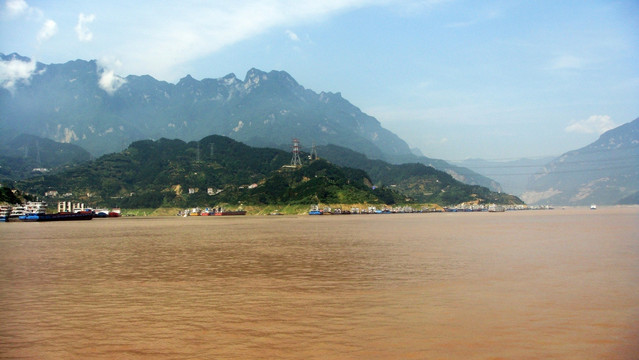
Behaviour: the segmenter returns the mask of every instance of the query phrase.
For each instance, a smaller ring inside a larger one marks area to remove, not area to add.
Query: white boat
[[[20,216],[24,216],[25,214],[25,206],[21,205],[17,205],[17,206],[12,207],[11,211],[9,215],[8,221],[16,221],[18,220]]]
[[[5,205],[1,206],[0,207],[0,222],[4,222],[8,221],[9,217],[10,214],[12,209],[11,206]]]
[[[27,214],[45,214],[46,212],[47,206],[46,202],[40,201],[28,201],[24,207],[24,213]]]
[[[596,204],[592,204],[590,207],[591,210],[596,210],[597,209],[597,205]]]

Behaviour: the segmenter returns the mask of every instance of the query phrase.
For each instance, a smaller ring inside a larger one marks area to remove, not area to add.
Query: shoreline
[[[264,206],[243,206],[242,209],[247,211],[246,216],[268,216],[276,213],[280,215],[295,215],[302,216],[307,215],[311,205],[285,205],[279,206],[268,205]],[[154,209],[150,208],[134,209],[122,209],[122,217],[156,217],[175,216],[184,209],[175,207],[161,208]],[[579,210],[588,210],[588,212],[594,212],[601,210],[616,208],[639,208],[639,204],[633,205],[598,205],[597,210],[592,210],[589,205],[577,206],[556,206],[550,209],[542,209],[530,208],[518,210],[508,210],[505,212],[522,212],[542,210],[547,211]],[[374,206],[380,209],[385,207],[385,205],[371,204],[321,204],[320,207],[325,207],[347,209],[357,207],[361,209]],[[412,206],[415,209],[426,208],[437,209],[433,212],[443,212],[444,208],[434,204],[419,204]],[[488,212],[486,211],[468,211],[471,212]],[[463,211],[457,211],[461,213],[466,213]]]

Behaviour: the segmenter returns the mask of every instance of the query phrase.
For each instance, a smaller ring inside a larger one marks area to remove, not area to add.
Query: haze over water
[[[491,213],[394,214],[388,215],[96,219],[78,222],[0,224],[0,358],[75,359],[276,359],[637,359],[639,352],[639,207]]]

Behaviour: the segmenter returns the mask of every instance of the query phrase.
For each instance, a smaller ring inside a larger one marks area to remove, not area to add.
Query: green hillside
[[[220,203],[270,204],[275,203],[308,203],[338,201],[348,203],[363,201],[382,202],[384,198],[391,203],[402,197],[383,190],[374,190],[369,187],[370,181],[365,173],[359,170],[340,168],[325,161],[318,161],[299,168],[281,168],[290,162],[291,154],[280,150],[265,148],[253,148],[225,137],[213,135],[196,142],[162,139],[155,141],[146,140],[133,143],[124,152],[105,155],[96,160],[55,174],[36,177],[19,182],[18,187],[32,193],[43,194],[54,189],[60,196],[54,200],[62,200],[65,194],[76,201],[105,206],[118,206],[132,208],[210,206]]]
[[[469,201],[478,200],[482,203],[515,204],[524,204],[521,200],[515,196],[503,193],[494,192],[485,187],[476,185],[466,185],[454,179],[451,175],[420,163],[410,163],[398,165],[393,165],[381,160],[371,160],[364,155],[345,148],[333,145],[317,147],[321,156],[339,165],[361,169],[366,172],[377,186],[385,186],[397,191],[418,202],[426,203],[453,204]]]
[[[59,194],[48,201],[73,200],[99,206],[136,208],[214,206],[222,203],[252,205],[334,203],[346,204],[367,203],[385,204],[431,202],[447,205],[476,200],[484,202],[512,203],[518,199],[502,198],[482,187],[465,185],[444,173],[420,164],[395,165],[374,161],[367,166],[339,166],[325,160],[306,160],[302,167],[288,167],[291,157],[290,152],[269,148],[254,148],[223,136],[213,135],[196,142],[162,139],[155,141],[147,140],[134,142],[124,151],[103,156],[93,161],[53,174],[26,179],[16,184],[19,189],[42,196],[45,192],[54,191]]]
[[[88,161],[90,159],[90,155],[87,151],[76,145],[56,142],[52,140],[31,135],[22,134],[15,137],[0,141],[0,181],[7,181],[18,180],[44,173],[57,171],[66,166]]]

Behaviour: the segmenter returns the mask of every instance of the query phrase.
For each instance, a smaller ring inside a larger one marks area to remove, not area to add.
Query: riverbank
[[[295,204],[293,205],[247,205],[241,206],[242,209],[247,211],[247,215],[271,215],[275,214],[288,215],[307,215],[312,205],[308,204]],[[175,207],[160,208],[122,209],[122,216],[174,216],[185,209]],[[362,210],[373,207],[377,209],[391,208],[391,206],[380,204],[319,204],[319,208],[324,209],[339,209],[343,211],[350,211],[355,208]],[[431,209],[431,211],[443,211],[442,207],[436,204],[413,204],[409,206],[416,211]],[[232,210],[239,208],[239,206],[232,206],[224,203],[221,207]]]
[[[286,215],[307,215],[312,205],[304,204],[298,204],[294,205],[267,205],[259,206],[253,205],[240,207],[247,211],[246,215],[251,216]],[[174,216],[185,209],[175,207],[160,208],[122,209],[122,216],[156,217],[167,216]],[[354,208],[362,210],[372,208],[381,209],[402,208],[400,207],[392,207],[382,204],[320,204],[319,209],[340,209],[343,211],[350,211]],[[446,209],[436,204],[413,204],[409,206],[416,212],[442,212]],[[527,207],[519,210],[552,210],[589,209],[589,206],[577,206],[573,207],[567,206],[559,206],[554,208]],[[608,206],[599,206],[599,209],[606,208],[639,208],[639,205],[612,205]],[[233,210],[237,208],[227,205],[224,208]]]

